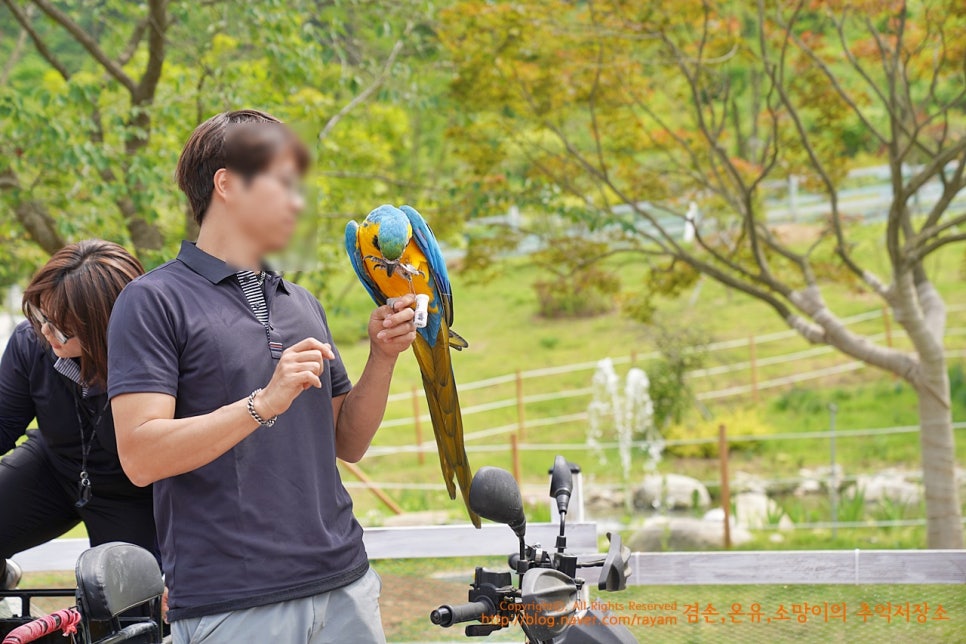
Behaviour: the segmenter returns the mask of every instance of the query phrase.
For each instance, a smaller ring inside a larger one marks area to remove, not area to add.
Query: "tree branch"
[[[165,35],[167,28],[166,4],[168,0],[149,0],[148,7],[148,14],[146,20],[148,32],[148,59],[143,73],[138,83],[131,91],[132,101],[135,106],[142,106],[152,102],[159,81],[165,58]]]
[[[405,39],[413,28],[413,22],[406,25],[402,37],[395,43],[381,69],[371,83],[361,92],[345,105],[334,115],[329,120],[318,135],[319,142],[325,140],[332,130],[347,114],[370,98],[381,86],[388,76],[393,67],[398,56],[404,46]]]
[[[66,242],[57,229],[56,222],[43,204],[28,198],[21,198],[16,200],[13,210],[16,219],[23,227],[31,238],[48,254],[52,254],[64,246]],[[22,190],[19,179],[12,169],[0,170],[0,190]]]
[[[66,68],[53,53],[33,27],[29,15],[22,10],[13,0],[2,0],[5,5],[14,16],[23,29],[28,33],[38,52],[61,76],[65,80],[69,80],[71,76],[70,72]]]
[[[113,77],[126,88],[133,95],[136,89],[135,83],[118,64],[109,58],[89,34],[68,16],[47,0],[32,0],[45,14],[63,27],[78,43],[82,45],[95,60]]]

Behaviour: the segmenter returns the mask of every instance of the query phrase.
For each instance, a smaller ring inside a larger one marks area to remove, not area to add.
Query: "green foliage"
[[[551,240],[547,247],[536,252],[532,259],[543,272],[549,274],[550,278],[537,280],[534,285],[537,294],[539,315],[546,318],[559,318],[590,317],[611,311],[615,303],[615,294],[620,290],[620,280],[616,274],[594,261],[602,253],[606,251],[606,245],[592,242],[580,237],[562,236]]]
[[[866,516],[866,506],[865,491],[856,487],[850,490],[848,494],[839,495],[836,508],[837,516],[837,520],[843,522],[859,522],[865,520]]]
[[[653,324],[652,338],[660,357],[647,371],[650,384],[650,394],[654,404],[654,421],[656,427],[661,428],[673,423],[680,424],[685,413],[693,401],[693,395],[687,376],[688,372],[701,368],[707,357],[708,336],[700,327],[691,325],[674,325],[666,321],[658,321]]]
[[[259,0],[230,6],[224,3],[168,3],[167,49],[153,100],[141,105],[57,24],[35,17],[41,38],[70,74],[66,81],[28,42],[9,62],[10,77],[0,88],[0,173],[13,173],[18,185],[0,184],[0,241],[4,256],[0,285],[23,280],[47,255],[25,231],[21,211],[35,205],[48,215],[58,236],[65,241],[95,236],[116,240],[136,250],[148,268],[173,256],[181,238],[195,234],[186,219],[185,203],[171,176],[184,139],[198,122],[221,110],[248,107],[263,109],[291,123],[312,145],[316,164],[307,179],[308,202],[294,246],[275,264],[316,293],[329,289],[332,268],[346,263],[341,247],[342,229],[348,217],[360,218],[380,203],[414,203],[429,218],[438,234],[451,237],[463,220],[461,212],[452,208],[454,194],[448,184],[456,173],[444,151],[448,73],[442,65],[431,28],[435,6],[421,0],[371,3],[360,0],[339,0],[321,5],[309,0]],[[67,7],[64,11],[96,40],[109,59],[118,59],[145,13],[145,5],[112,0],[83,9]],[[123,70],[137,82],[149,57],[146,36],[138,44]],[[0,9],[0,52],[7,53],[19,30],[5,7]],[[140,218],[161,241],[158,248],[134,237],[132,217]],[[333,122],[333,117],[360,95],[362,99]]]
[[[966,407],[966,374],[961,363],[958,363],[951,366],[948,371],[950,383],[950,398],[954,405],[957,404],[962,407]]]
[[[541,347],[545,349],[550,350],[554,349],[559,343],[559,338],[552,336],[542,336],[539,341]]]
[[[701,439],[716,439],[712,442],[695,444],[668,445],[666,449],[667,453],[675,456],[686,457],[713,458],[717,456],[719,428],[722,423],[726,426],[729,437],[728,447],[730,452],[753,452],[761,448],[760,442],[733,440],[731,436],[762,436],[774,433],[774,427],[765,421],[754,408],[738,408],[723,412],[710,419],[690,418],[682,422],[669,425],[663,432],[664,437],[669,441],[681,440],[686,441]]]

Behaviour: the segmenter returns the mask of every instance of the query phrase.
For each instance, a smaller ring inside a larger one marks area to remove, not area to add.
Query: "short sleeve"
[[[347,394],[352,388],[352,384],[348,376],[339,352],[333,341],[332,348],[336,358],[330,362],[330,370],[332,386],[332,396],[333,398]]]
[[[157,285],[138,279],[124,288],[116,301],[110,317],[108,328],[108,393],[110,398],[127,393],[161,393],[177,396],[178,388],[180,353],[175,312],[175,308]]]
[[[36,350],[37,344],[33,330],[27,322],[22,322],[15,330],[8,342],[0,362],[0,454],[4,454],[13,448],[35,416],[36,411],[32,396],[29,375],[31,363],[44,358],[42,352]]]
[[[333,398],[347,394],[352,388],[352,384],[349,378],[340,354],[336,346],[327,322],[327,317],[323,308],[317,300],[315,301],[319,308],[325,329],[325,334],[329,339],[335,358],[329,362]]]

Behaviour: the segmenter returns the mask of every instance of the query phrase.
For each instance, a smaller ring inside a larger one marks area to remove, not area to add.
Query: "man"
[[[255,110],[220,113],[196,128],[178,162],[177,178],[201,227],[197,244],[183,243],[179,256],[128,285],[116,303],[109,327],[109,386],[121,463],[133,483],[154,486],[155,513],[169,598],[169,615],[175,642],[385,642],[377,603],[381,582],[369,564],[350,498],[339,477],[335,460],[360,461],[383,417],[395,361],[416,337],[410,298],[376,309],[369,320],[370,356],[354,388],[330,337],[323,308],[308,292],[264,268],[263,257],[286,246],[304,202],[298,188],[309,161],[303,144],[277,119]]]

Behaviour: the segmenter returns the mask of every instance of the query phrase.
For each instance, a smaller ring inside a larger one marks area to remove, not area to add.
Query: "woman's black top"
[[[87,469],[95,491],[99,482],[133,486],[123,472],[118,458],[113,421],[106,391],[103,387],[90,387],[84,397],[80,386],[54,368],[57,358],[47,344],[39,338],[29,322],[22,322],[15,329],[9,340],[0,363],[0,455],[13,449],[33,419],[37,418],[38,432],[30,432],[32,440],[41,440],[46,447],[52,464],[57,472],[73,480],[77,479],[81,470],[83,444],[90,443]],[[79,423],[83,423],[83,439]],[[96,423],[96,433],[91,425]]]

